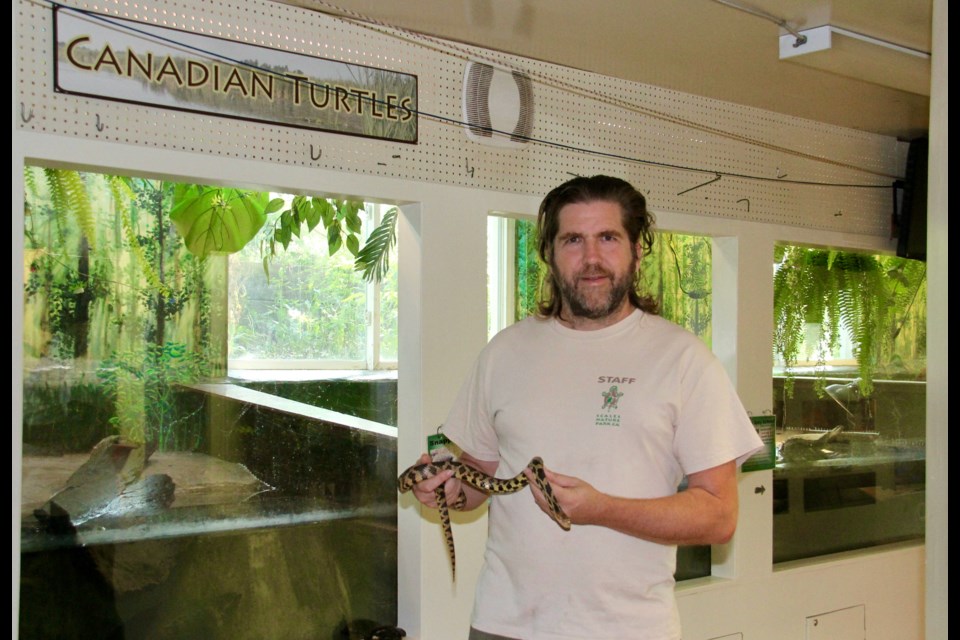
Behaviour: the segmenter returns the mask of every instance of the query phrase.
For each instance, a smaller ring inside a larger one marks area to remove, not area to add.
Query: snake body
[[[510,479],[497,479],[456,460],[445,460],[411,466],[398,477],[398,488],[401,493],[409,491],[418,483],[447,470],[453,470],[453,476],[467,484],[489,494],[508,494],[518,492],[529,484],[527,476],[522,472]],[[465,505],[466,495],[462,490],[456,501],[449,505],[442,485],[435,490],[438,510],[454,578],[456,569],[454,541],[448,508],[459,510]],[[565,530],[570,530],[571,522],[556,500],[551,487],[546,478],[542,458],[534,457],[526,467],[534,472],[535,483],[547,501],[553,519]]]

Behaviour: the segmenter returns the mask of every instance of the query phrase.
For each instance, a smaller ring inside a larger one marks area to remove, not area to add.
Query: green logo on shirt
[[[617,385],[612,385],[608,391],[602,392],[603,400],[602,408],[607,411],[617,409],[619,400],[624,395],[619,390]]]
[[[620,415],[616,412],[620,398],[624,395],[619,389],[618,385],[611,385],[607,391],[602,391],[601,394],[603,398],[602,405],[602,412],[596,415],[595,426],[620,426]]]

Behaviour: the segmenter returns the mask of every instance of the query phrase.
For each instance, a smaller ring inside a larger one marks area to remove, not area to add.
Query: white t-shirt
[[[444,424],[442,432],[465,451],[481,460],[499,461],[498,478],[514,477],[536,456],[542,457],[546,468],[583,479],[602,492],[629,498],[654,498],[675,494],[684,476],[734,460],[741,462],[764,446],[718,359],[695,335],[660,317],[636,310],[629,317],[610,327],[593,331],[571,330],[553,319],[528,318],[498,333],[480,354]],[[529,489],[517,493],[493,496],[490,503],[488,540],[476,594],[472,626],[489,633],[528,640],[678,640],[681,633],[674,592],[676,546],[653,543],[599,526],[577,526],[566,532],[537,507]]]

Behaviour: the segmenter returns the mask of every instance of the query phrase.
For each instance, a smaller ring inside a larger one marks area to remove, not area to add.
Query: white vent
[[[533,105],[531,80],[528,76],[519,72],[497,68],[485,63],[470,61],[465,68],[463,98],[463,114],[468,138],[484,144],[502,147],[521,147],[529,141],[533,124]]]

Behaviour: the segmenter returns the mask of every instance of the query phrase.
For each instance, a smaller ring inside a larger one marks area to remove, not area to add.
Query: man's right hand
[[[453,501],[460,494],[462,481],[453,477],[453,471],[447,470],[441,472],[435,476],[422,480],[414,485],[412,492],[419,502],[430,508],[438,508],[436,497],[436,489],[443,484],[446,496],[453,496]],[[427,453],[423,453],[416,464],[428,464],[433,461]]]

